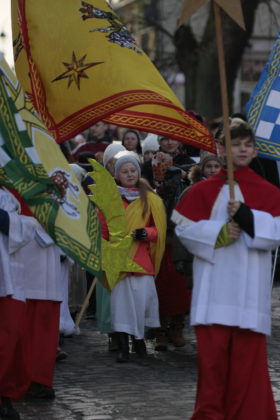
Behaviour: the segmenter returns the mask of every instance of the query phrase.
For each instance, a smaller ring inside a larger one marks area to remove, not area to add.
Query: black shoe
[[[118,351],[119,349],[119,341],[117,335],[117,333],[111,333],[109,334],[108,335],[108,351],[113,352]]]
[[[120,332],[117,333],[117,335],[119,346],[119,351],[116,360],[116,362],[120,363],[124,363],[128,362],[129,358],[129,349],[128,334]]]
[[[10,398],[6,397],[1,397],[0,412],[0,419],[5,420],[20,420],[20,416],[18,412],[16,411],[11,402]]]
[[[68,353],[63,350],[59,347],[58,346],[56,353],[56,362],[59,362],[66,359],[68,357]]]
[[[136,339],[133,337],[132,336],[132,341],[133,347],[132,345],[133,350],[137,355],[142,356],[146,355],[147,353],[146,345],[144,339]]]
[[[34,382],[33,382],[27,392],[26,396],[27,398],[42,399],[48,399],[50,400],[55,398],[55,392],[53,388],[45,385]]]

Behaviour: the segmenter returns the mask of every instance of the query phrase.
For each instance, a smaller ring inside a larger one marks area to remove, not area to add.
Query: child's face
[[[126,188],[131,188],[135,187],[138,181],[139,177],[137,169],[133,164],[129,162],[130,163],[124,163],[121,167],[119,173],[119,181],[121,185],[122,186]]]
[[[234,170],[245,167],[247,167],[256,156],[257,152],[254,141],[249,137],[238,137],[231,140],[232,159],[233,163]]]
[[[214,175],[219,172],[222,166],[220,163],[215,160],[211,160],[207,162],[204,167],[203,173],[206,178],[208,178]]]

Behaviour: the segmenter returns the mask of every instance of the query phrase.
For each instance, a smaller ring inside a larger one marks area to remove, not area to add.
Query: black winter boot
[[[124,363],[128,362],[129,358],[129,345],[128,334],[126,333],[120,332],[115,333],[117,334],[119,345],[119,349],[116,361],[119,363]]]
[[[147,353],[146,345],[144,339],[136,339],[133,335],[132,338],[132,345],[133,350],[137,355],[141,356],[145,356]]]
[[[108,349],[110,352],[114,352],[119,350],[119,341],[117,335],[119,333],[109,333],[108,336]]]
[[[1,397],[0,408],[0,419],[7,420],[20,420],[20,416],[18,412],[16,411],[11,402],[10,398],[6,397]]]

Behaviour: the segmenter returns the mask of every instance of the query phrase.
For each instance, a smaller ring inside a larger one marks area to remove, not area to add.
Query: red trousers
[[[278,420],[267,366],[266,339],[265,335],[248,330],[220,325],[206,326],[202,325],[195,327],[197,339],[198,353],[198,380],[195,410],[191,420]]]
[[[0,298],[0,396],[10,397],[14,401],[19,400],[25,393],[33,381],[52,387],[52,381],[55,365],[56,352],[59,330],[59,318],[60,302],[36,300],[27,300],[26,303],[9,297]]]
[[[59,330],[60,302],[37,300],[27,300],[27,307],[28,329],[27,339],[30,345],[29,349],[31,360],[31,377],[32,381],[48,386],[52,387],[56,360],[56,353],[58,344]]]

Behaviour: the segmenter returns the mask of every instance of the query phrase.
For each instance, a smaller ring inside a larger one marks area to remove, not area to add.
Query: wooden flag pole
[[[278,256],[279,247],[277,247],[275,251],[274,257],[273,270],[272,274],[271,289],[272,289],[274,284],[274,280],[276,269],[277,262]]]
[[[93,292],[96,285],[97,279],[98,278],[94,277],[93,281],[83,303],[82,307],[79,313],[76,318],[75,323],[75,328],[78,328],[85,311],[89,303],[90,298]]]
[[[218,56],[219,67],[221,90],[223,118],[225,138],[226,155],[227,165],[227,172],[230,194],[230,198],[234,200],[234,189],[233,168],[231,146],[231,139],[229,125],[229,112],[228,99],[227,84],[224,53],[223,36],[221,17],[220,8],[214,0],[214,9],[215,17],[216,33]]]

